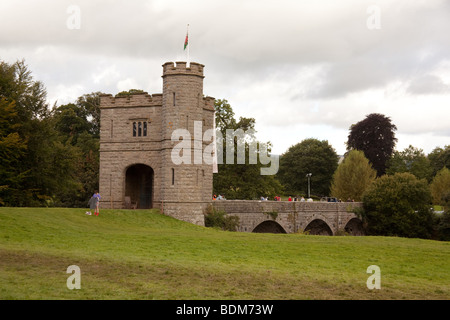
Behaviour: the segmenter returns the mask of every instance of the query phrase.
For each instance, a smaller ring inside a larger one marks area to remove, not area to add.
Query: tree
[[[347,150],[351,150],[355,149],[363,151],[365,155],[369,160],[376,171],[378,177],[386,173],[386,163],[392,154],[397,140],[395,137],[396,126],[391,123],[391,119],[381,114],[374,113],[366,116],[366,118],[350,127],[350,132],[347,143]]]
[[[430,186],[431,190],[432,197],[433,203],[438,205],[442,205],[446,204],[446,200],[450,195],[450,170],[444,167],[437,173],[432,182]]]
[[[50,157],[49,153],[41,152],[47,147],[51,148],[51,145],[47,143],[47,135],[40,136],[40,132],[45,131],[48,124],[44,121],[49,115],[49,111],[46,99],[46,91],[42,83],[34,80],[24,61],[22,60],[12,64],[0,62],[0,98],[9,103],[13,103],[14,107],[14,116],[8,121],[12,129],[21,141],[26,141],[26,149],[21,153],[14,171],[17,177],[14,184],[10,184],[8,195],[4,199],[5,205],[17,205],[21,206],[28,205],[35,205],[42,202],[46,198],[45,191],[40,187],[46,178],[40,170],[40,164],[49,161],[43,161],[44,158]],[[5,182],[0,182],[1,186]]]
[[[450,145],[446,145],[444,148],[438,147],[435,148],[432,152],[428,154],[428,158],[430,162],[430,164],[432,168],[432,176],[434,177],[437,173],[440,170],[444,167],[450,168]]]
[[[391,176],[385,175],[375,180],[368,188],[364,194],[363,199],[363,209],[362,216],[364,223],[367,227],[367,234],[376,235],[427,238],[431,238],[433,231],[433,215],[430,207],[431,195],[429,187],[425,179],[420,180],[410,173],[397,173]]]
[[[66,205],[74,205],[73,200],[83,196],[84,159],[95,160],[98,156],[98,139],[91,142],[83,133],[91,137],[98,136],[98,95],[93,94],[80,97],[75,104],[71,104],[50,110],[46,101],[46,91],[42,83],[34,80],[23,59],[13,64],[0,62],[0,152],[2,156],[0,163],[0,196],[2,204],[11,206]],[[91,175],[90,180],[98,184],[98,177]]]
[[[55,129],[59,132],[63,141],[70,144],[77,149],[77,156],[73,161],[74,171],[77,172],[76,181],[72,188],[63,193],[59,194],[58,204],[63,206],[76,207],[85,206],[86,202],[94,190],[98,189],[99,171],[99,140],[100,92],[86,94],[78,98],[75,103],[71,103],[54,108],[52,115]]]
[[[27,145],[25,141],[21,138],[17,132],[18,124],[13,124],[12,121],[16,115],[14,102],[9,102],[4,98],[0,96],[0,205],[2,205],[11,198],[13,193],[18,193],[18,188],[21,183],[23,178],[18,169],[20,161],[26,150]]]
[[[289,150],[280,156],[280,167],[277,176],[287,192],[293,194],[301,193],[307,195],[308,183],[306,176],[308,173],[312,173],[310,184],[311,184],[311,194],[323,196],[329,195],[331,182],[333,174],[337,168],[338,164],[338,157],[335,151],[329,143],[325,140],[321,141],[313,138],[309,138],[304,140],[288,149]]]
[[[390,159],[388,160],[386,174],[392,175],[396,173],[407,172],[411,173],[419,179],[426,179],[429,181],[431,180],[432,168],[429,160],[424,153],[422,149],[416,148],[410,145],[409,147],[400,152],[399,151],[395,151]]]
[[[224,163],[218,165],[218,172],[213,175],[213,193],[225,195],[227,199],[258,199],[262,196],[269,197],[273,197],[281,192],[281,184],[276,180],[274,175],[261,175],[261,169],[263,165],[260,160],[259,154],[256,154],[257,164],[251,164],[249,160],[251,155],[250,153],[256,151],[249,149],[249,144],[262,145],[256,138],[254,128],[255,122],[254,118],[250,118],[240,117],[238,122],[234,117],[234,113],[228,101],[219,99],[215,101],[215,114],[216,128],[224,138],[221,152],[223,153]],[[238,156],[238,144],[245,145],[245,163],[239,165],[237,160]],[[227,163],[225,156],[227,146],[234,145],[233,163]],[[227,130],[241,130],[246,134],[235,138],[227,135]]]
[[[346,156],[342,163],[338,167],[333,176],[331,187],[331,192],[332,196],[339,198],[343,200],[350,199],[357,201],[361,201],[364,192],[367,188],[376,178],[376,172],[372,167],[362,151],[356,150],[351,150]]]
[[[440,199],[442,199],[440,203],[444,206],[445,210],[442,214],[437,216],[436,223],[437,239],[443,241],[450,241],[450,205],[449,207],[450,201],[450,192],[446,192],[444,196]]]

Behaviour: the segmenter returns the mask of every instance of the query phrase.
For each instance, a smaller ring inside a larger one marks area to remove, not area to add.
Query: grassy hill
[[[170,218],[151,210],[102,210],[100,217],[86,215],[84,209],[46,208],[0,208],[0,299],[450,299],[450,243],[426,240],[382,237],[335,237],[288,234],[258,234],[226,232],[193,225]],[[78,265],[81,271],[81,290],[69,290],[65,284],[69,275],[66,271],[69,265]],[[381,270],[381,290],[369,290],[366,286],[369,265],[378,265]]]

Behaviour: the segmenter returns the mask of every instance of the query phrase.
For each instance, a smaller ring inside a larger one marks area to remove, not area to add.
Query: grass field
[[[84,209],[44,208],[0,208],[0,299],[277,299],[450,299],[450,243],[426,240],[382,237],[335,237],[288,234],[259,234],[226,232],[193,225],[164,216],[150,210],[102,210],[100,217],[86,215]],[[69,290],[65,284],[69,275],[66,271],[69,265],[78,265],[81,271],[81,289]],[[368,290],[366,284],[369,275],[366,271],[369,265],[378,265],[381,271],[381,289]]]

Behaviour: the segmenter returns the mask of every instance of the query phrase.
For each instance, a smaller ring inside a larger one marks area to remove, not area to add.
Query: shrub
[[[367,229],[365,233],[374,235],[397,236],[407,237],[430,238],[433,231],[433,215],[430,207],[431,197],[431,192],[425,179],[419,180],[413,175],[409,173],[397,173],[391,176],[386,175],[374,181],[368,188],[363,197],[363,211],[362,216]]]
[[[235,216],[227,216],[223,210],[217,210],[210,204],[205,211],[204,216],[205,214],[205,226],[208,227],[218,228],[227,231],[236,231],[239,224],[239,217]]]

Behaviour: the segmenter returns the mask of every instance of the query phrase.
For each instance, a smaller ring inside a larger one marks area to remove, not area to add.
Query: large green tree
[[[376,172],[372,167],[362,151],[356,150],[352,150],[346,155],[344,160],[339,165],[333,176],[333,179],[331,187],[331,192],[332,196],[342,199],[344,201],[349,199],[361,202],[363,194],[367,188],[376,178]]]
[[[97,93],[81,96],[75,103],[50,109],[46,100],[46,91],[42,83],[33,79],[31,72],[23,60],[12,64],[0,61],[0,151],[1,155],[0,166],[0,199],[2,205],[18,206],[59,205],[72,206],[86,202],[87,193],[91,193],[98,183],[99,98]]]
[[[222,135],[223,141],[222,145],[216,146],[222,150],[218,150],[219,159],[223,159],[223,163],[218,165],[218,173],[213,174],[213,191],[215,195],[222,194],[228,199],[258,199],[262,196],[267,197],[273,197],[281,192],[281,184],[276,180],[274,175],[261,175],[261,168],[266,167],[261,161],[259,151],[251,148],[250,145],[263,146],[256,138],[254,128],[256,119],[252,118],[240,117],[238,122],[235,118],[234,112],[227,100],[223,99],[215,100],[215,114],[216,128],[218,132],[218,137]],[[238,153],[239,149],[238,144],[244,146],[245,156],[243,163],[239,163],[238,158]],[[227,145],[232,151],[231,146],[234,147],[232,154],[232,161],[227,160]],[[226,133],[235,132],[240,129],[245,134],[234,137]],[[250,163],[250,157],[255,155],[256,163]],[[266,144],[270,146],[270,142]]]
[[[406,237],[431,238],[433,232],[433,217],[430,206],[431,198],[430,187],[425,179],[420,180],[410,173],[397,173],[393,175],[385,175],[375,180],[368,188],[364,194],[363,199],[363,220],[367,226],[367,233],[371,235],[397,236]]]
[[[51,128],[48,122],[49,112],[44,85],[39,81],[34,80],[23,59],[12,64],[0,61],[0,97],[8,103],[14,103],[14,116],[8,121],[14,128],[14,133],[18,135],[22,141],[26,141],[26,149],[20,156],[15,172],[19,178],[2,193],[3,199],[6,205],[37,205],[48,199],[47,191],[51,189],[57,190],[58,186],[45,184],[50,181],[45,175],[47,170],[42,170],[45,165],[51,162],[50,158],[52,154],[47,151],[53,146],[46,140],[52,136],[47,130]],[[0,181],[0,185],[5,183]]]
[[[310,184],[311,194],[319,196],[328,196],[330,192],[330,188],[332,177],[338,165],[338,157],[332,146],[325,140],[321,141],[313,138],[309,138],[304,140],[297,144],[290,147],[280,158],[280,167],[277,176],[284,187],[287,193],[293,194],[307,194],[308,188],[308,181],[306,175],[311,173]]]
[[[363,151],[365,155],[369,160],[376,171],[378,176],[385,174],[386,170],[386,163],[392,155],[397,140],[395,137],[396,126],[392,123],[390,118],[378,113],[374,113],[366,116],[366,118],[355,124],[350,127],[350,131],[347,143],[347,150],[351,150],[355,149]]]

